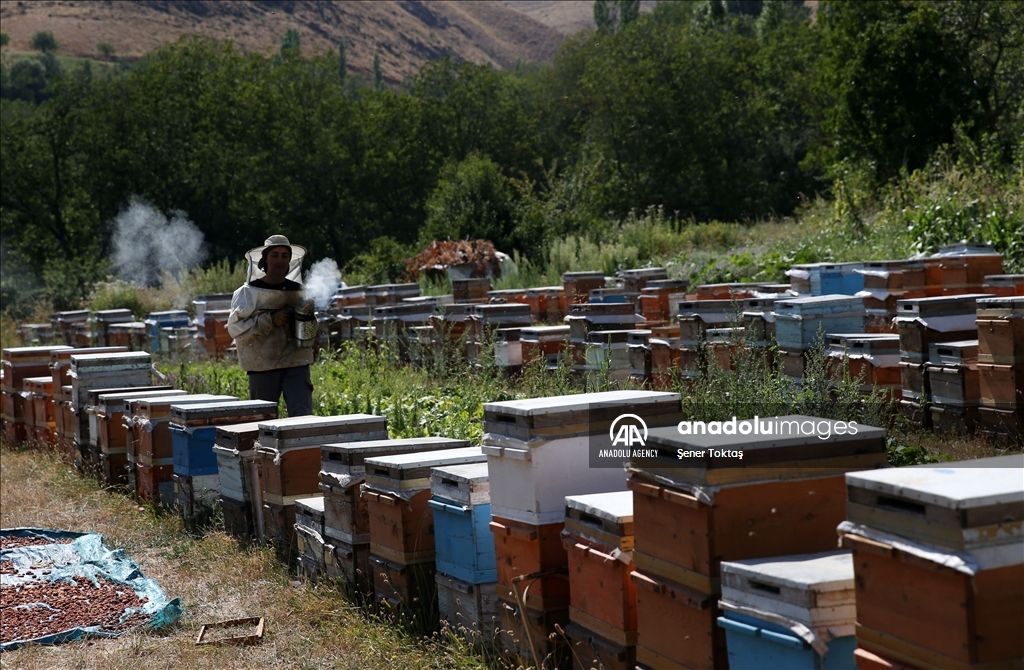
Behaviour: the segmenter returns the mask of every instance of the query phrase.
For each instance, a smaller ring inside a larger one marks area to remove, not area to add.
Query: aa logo
[[[648,429],[644,420],[639,416],[632,414],[624,414],[617,417],[612,423],[609,430],[609,436],[612,442],[612,446],[623,446],[629,448],[636,446],[644,447],[648,434]]]

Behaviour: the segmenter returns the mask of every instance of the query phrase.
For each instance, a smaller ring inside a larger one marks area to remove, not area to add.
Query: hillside
[[[60,44],[60,55],[99,58],[98,43],[111,43],[117,57],[134,59],[184,34],[199,33],[219,39],[231,39],[248,52],[276,51],[281,37],[290,27],[299,31],[303,53],[336,49],[340,39],[345,41],[350,70],[369,77],[375,53],[379,55],[385,79],[393,84],[412,76],[422,64],[448,54],[459,60],[491,64],[498,68],[512,67],[519,61],[549,61],[565,34],[584,23],[593,3],[475,1],[471,2],[402,0],[391,2],[319,2],[311,0],[266,0],[258,2],[224,2],[213,0],[143,0],[136,2],[89,2],[78,0],[5,0],[0,3],[0,21],[11,40],[10,51],[28,51],[31,36],[38,31],[51,30]]]

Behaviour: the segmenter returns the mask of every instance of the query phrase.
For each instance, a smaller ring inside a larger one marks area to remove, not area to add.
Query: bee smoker
[[[318,331],[318,323],[314,307],[313,300],[305,299],[294,309],[294,335],[299,347],[312,347],[316,339]]]

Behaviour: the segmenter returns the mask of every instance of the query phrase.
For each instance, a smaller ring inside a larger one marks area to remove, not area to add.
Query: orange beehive
[[[629,576],[633,569],[633,562],[620,556],[621,552],[630,552],[633,546],[632,492],[628,491],[617,492],[566,497],[566,522],[562,537],[568,556],[570,592],[570,619],[585,630],[615,645],[624,647],[636,645],[636,588]]]
[[[637,610],[639,634],[637,640],[636,661],[646,667],[670,670],[700,668],[723,670],[728,668],[725,633],[716,623],[719,615],[718,596],[699,592],[679,585],[662,577],[635,571],[630,574],[636,585]]]
[[[564,575],[552,574],[568,565],[568,556],[561,539],[564,522],[536,525],[493,516],[489,527],[494,535],[497,573],[498,596],[509,602],[516,602],[514,589],[524,598],[527,608],[537,611],[548,611],[567,608],[569,601],[569,583]],[[531,577],[539,573],[547,573],[543,576]],[[516,580],[520,576],[528,579]]]

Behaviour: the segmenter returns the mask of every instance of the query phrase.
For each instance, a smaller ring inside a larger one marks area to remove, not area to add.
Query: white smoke
[[[118,275],[123,279],[139,285],[156,285],[165,271],[177,277],[182,271],[198,266],[206,257],[203,233],[189,220],[184,212],[174,211],[170,220],[141,199],[133,198],[129,206],[114,219],[114,262]]]
[[[318,310],[325,310],[329,306],[331,298],[335,293],[341,280],[341,274],[335,261],[329,258],[325,258],[312,265],[305,279],[304,284],[307,296],[313,299]]]

